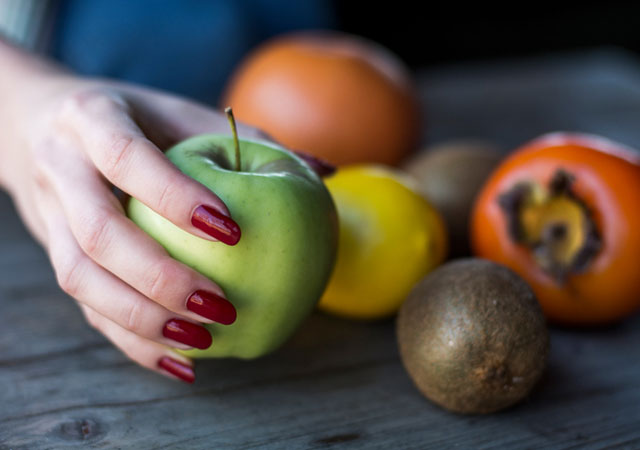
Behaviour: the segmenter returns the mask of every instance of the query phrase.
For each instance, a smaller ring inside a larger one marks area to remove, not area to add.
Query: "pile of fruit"
[[[275,349],[290,336],[317,303],[322,311],[351,319],[383,319],[397,314],[397,337],[402,362],[421,393],[448,410],[465,413],[487,413],[506,408],[525,397],[543,373],[549,348],[548,322],[584,326],[618,321],[640,308],[640,278],[637,265],[640,244],[640,154],[603,138],[581,134],[555,133],[538,138],[505,157],[489,143],[474,141],[452,142],[411,155],[419,144],[420,117],[417,99],[408,69],[388,51],[361,38],[334,33],[299,33],[274,39],[250,55],[233,77],[223,99],[239,120],[261,128],[285,148],[302,151],[338,166],[335,173],[322,179],[304,159],[274,144],[211,136],[195,137],[168,151],[174,164],[218,193],[243,231],[241,240],[232,248],[181,233],[134,202],[129,214],[178,258],[220,283],[239,313],[233,326],[207,325],[215,341],[210,350],[191,355],[257,357]],[[205,158],[209,168],[189,172],[188,157]],[[214,176],[206,171],[225,172]]]

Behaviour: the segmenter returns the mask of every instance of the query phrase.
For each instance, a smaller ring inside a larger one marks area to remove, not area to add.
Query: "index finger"
[[[209,240],[213,238],[229,245],[234,245],[240,240],[240,229],[221,200],[206,187],[184,174],[147,138],[134,121],[129,107],[125,100],[110,93],[94,90],[78,94],[71,100],[64,116],[72,124],[75,134],[95,166],[112,184],[141,202],[185,231]]]

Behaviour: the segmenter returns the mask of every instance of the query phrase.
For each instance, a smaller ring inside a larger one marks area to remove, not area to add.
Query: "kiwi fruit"
[[[527,396],[545,369],[549,348],[549,334],[541,309],[531,288],[517,275],[505,267],[483,259],[469,258],[449,262],[431,273],[416,285],[399,311],[396,330],[400,354],[403,364],[416,386],[428,399],[451,411],[468,414],[490,413],[509,407]]]
[[[419,191],[439,210],[445,221],[450,238],[449,257],[466,256],[470,254],[469,235],[469,222],[473,203],[477,194],[493,170],[503,158],[495,145],[481,140],[458,140],[446,142],[420,152],[404,163],[402,167],[417,183]]]

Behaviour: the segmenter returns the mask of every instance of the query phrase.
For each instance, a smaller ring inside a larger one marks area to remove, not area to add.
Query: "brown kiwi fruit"
[[[519,276],[505,267],[486,260],[471,258],[453,261],[440,267],[417,284],[400,310],[397,320],[397,336],[402,362],[418,389],[430,400],[451,411],[470,414],[490,413],[509,407],[527,396],[545,369],[549,347],[549,335],[543,314],[532,290]]]
[[[465,256],[470,254],[469,237],[469,220],[474,200],[489,175],[502,159],[496,145],[478,140],[458,140],[443,143],[423,151],[404,163],[402,167],[416,180],[420,191],[441,213],[446,223],[450,238],[449,257]]]

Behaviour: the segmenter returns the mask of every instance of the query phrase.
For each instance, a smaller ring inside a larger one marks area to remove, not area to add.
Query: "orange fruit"
[[[514,152],[496,168],[477,197],[471,222],[471,241],[476,255],[505,265],[520,275],[531,285],[547,317],[558,324],[587,325],[611,323],[640,310],[640,279],[638,265],[640,246],[640,159],[637,152],[622,145],[597,136],[577,133],[552,133],[530,142]]]
[[[416,97],[407,68],[392,53],[376,44],[359,37],[335,32],[302,32],[282,36],[264,44],[251,54],[233,76],[223,98],[223,106],[231,106],[238,120],[260,128],[286,147],[307,152],[338,165],[365,162],[396,164],[416,146],[419,132],[419,121]]]

